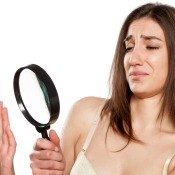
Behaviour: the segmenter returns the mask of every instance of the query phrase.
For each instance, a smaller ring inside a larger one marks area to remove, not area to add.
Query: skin
[[[97,174],[104,175],[108,174],[111,175],[146,175],[151,174],[158,175],[162,174],[164,164],[168,156],[175,148],[175,127],[174,127],[166,114],[161,124],[157,117],[161,106],[161,102],[160,98],[162,94],[162,88],[166,79],[168,70],[168,55],[167,48],[163,31],[157,23],[151,19],[147,18],[143,18],[135,21],[130,25],[126,39],[125,38],[126,51],[124,59],[124,66],[127,80],[130,88],[133,93],[131,100],[131,110],[132,124],[135,135],[142,143],[131,141],[123,151],[115,152],[125,146],[127,142],[119,133],[114,133],[112,129],[109,129],[106,142],[105,141],[105,137],[109,122],[109,114],[100,121],[96,129],[93,137],[85,154],[87,158],[97,173]],[[96,116],[96,112],[100,106],[104,103],[104,99],[95,97],[89,97],[80,100],[75,103],[72,108],[65,123],[61,137],[61,144],[55,132],[51,131],[50,135],[51,141],[42,139],[38,139],[31,154],[31,166],[33,174],[37,175],[41,174],[46,175],[53,171],[53,175],[60,174],[69,175],[76,158],[81,150],[91,126]],[[175,159],[172,160],[168,169],[168,174],[171,175],[175,173]],[[59,151],[53,151],[57,145]]]
[[[136,21],[130,26],[127,37],[127,41],[125,41],[126,48],[126,52],[124,60],[124,65],[126,73],[126,77],[128,81],[131,90],[135,95],[140,98],[147,98],[158,95],[161,95],[161,89],[165,82],[167,76],[168,70],[168,56],[166,44],[164,34],[162,30],[158,24],[156,25],[154,21],[150,20],[147,26],[143,23],[149,21],[146,18],[139,21],[140,22]]]
[[[0,139],[0,151],[1,169],[1,175],[15,175],[14,169],[14,165],[13,162],[14,156],[16,149],[16,143],[15,138],[12,131],[10,129],[10,125],[8,117],[8,113],[7,108],[3,107],[3,103],[1,101],[0,103]]]

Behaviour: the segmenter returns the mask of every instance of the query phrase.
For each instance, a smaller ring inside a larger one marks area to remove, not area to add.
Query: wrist
[[[15,175],[15,172],[13,164],[11,167],[7,167],[1,166],[1,170],[0,173],[1,171],[0,175]]]

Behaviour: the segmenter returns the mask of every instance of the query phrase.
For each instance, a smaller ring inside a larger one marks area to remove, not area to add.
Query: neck
[[[166,130],[171,127],[172,129],[172,125],[167,116],[163,116],[163,120],[161,122],[161,117],[158,118],[160,112],[161,106],[161,100],[160,96],[156,96],[149,98],[140,99],[133,95],[131,99],[131,115],[133,128],[135,131],[154,130],[160,130],[160,126],[164,131],[164,129]]]

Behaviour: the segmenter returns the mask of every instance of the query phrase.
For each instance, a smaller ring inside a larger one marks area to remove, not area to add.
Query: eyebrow
[[[141,39],[142,38],[146,40],[155,40],[153,39],[157,40],[162,41],[161,39],[155,36],[151,36],[141,35]],[[128,41],[133,38],[133,35],[130,35],[126,37],[123,41],[124,42]]]

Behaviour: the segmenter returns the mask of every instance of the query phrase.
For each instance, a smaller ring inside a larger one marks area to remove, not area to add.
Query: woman
[[[62,174],[67,175],[128,175],[171,175],[175,173],[175,158],[173,158],[175,151],[175,76],[174,72],[175,66],[175,8],[157,3],[153,4],[149,3],[137,8],[128,15],[121,29],[117,46],[111,70],[111,91],[109,100],[95,97],[87,97],[76,102],[70,112],[62,132],[60,140],[53,129],[50,133],[50,141],[42,139],[38,139],[33,152],[30,156],[32,172],[36,175],[42,174],[43,175],[49,174],[58,175]]]
[[[8,113],[7,108],[3,107],[3,103],[1,101],[0,103],[0,139],[0,160],[1,164],[0,169],[0,175],[15,175],[14,167],[13,162],[14,156],[16,149],[16,142],[13,134],[11,130],[10,131],[10,126],[8,117]]]

